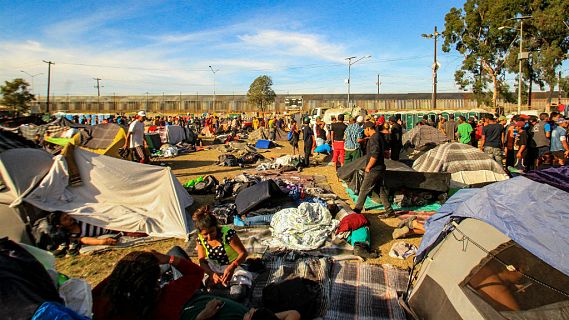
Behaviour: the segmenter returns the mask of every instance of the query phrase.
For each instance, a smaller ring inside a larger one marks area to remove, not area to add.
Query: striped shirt
[[[80,232],[79,234],[75,234],[75,236],[80,238],[85,237],[97,237],[106,234],[112,233],[112,231],[101,227],[96,226],[86,223],[79,221],[77,221],[80,228]]]
[[[355,123],[353,124],[349,124],[346,129],[344,134],[345,140],[344,138],[345,142],[344,149],[347,151],[354,151],[360,148],[360,143],[359,145],[358,139],[362,139],[364,137],[363,130],[363,129],[359,124]]]

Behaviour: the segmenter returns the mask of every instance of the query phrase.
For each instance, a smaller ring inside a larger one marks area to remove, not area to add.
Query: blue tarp
[[[454,218],[475,218],[490,224],[537,257],[569,276],[569,193],[550,185],[533,181],[521,176],[504,181],[498,182],[480,189],[462,189],[454,195],[440,208],[438,212],[429,218],[425,224],[426,232],[418,249],[416,261],[422,260],[429,250],[441,240],[451,229],[449,222]]]

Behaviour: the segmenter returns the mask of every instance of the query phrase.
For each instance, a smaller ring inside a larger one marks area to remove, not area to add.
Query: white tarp
[[[185,238],[190,230],[184,209],[192,204],[193,200],[171,172],[169,168],[140,164],[93,153],[77,148],[74,155],[82,180],[82,185],[72,187],[68,186],[67,164],[62,156],[55,157],[50,171],[36,188],[23,199],[25,201],[41,209],[49,211],[64,211],[81,221],[117,231],[144,232],[152,236]]]

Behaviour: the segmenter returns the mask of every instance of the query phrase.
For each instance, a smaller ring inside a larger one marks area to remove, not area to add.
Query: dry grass
[[[162,241],[139,247],[110,251],[94,255],[57,259],[57,267],[59,271],[70,276],[83,278],[93,285],[97,284],[109,274],[117,261],[129,252],[139,250],[154,250],[165,252],[174,245],[188,246],[182,239],[168,239]],[[232,177],[242,172],[240,167],[223,167],[214,165],[220,153],[216,150],[206,150],[166,160],[179,181],[184,183],[197,177],[210,174],[220,180],[226,177]],[[368,260],[369,263],[380,264],[391,264],[403,268],[411,267],[412,259],[402,260],[389,257],[388,252],[395,241],[392,240],[391,233],[400,220],[395,218],[385,219],[378,219],[376,214],[380,211],[372,211],[365,214],[371,224],[370,228],[373,248],[381,252],[381,258]],[[352,205],[353,203],[336,177],[334,167],[323,164],[305,169],[302,173],[325,175],[332,190],[341,198]],[[277,157],[283,155],[290,154],[292,150],[289,144],[285,142],[281,148],[274,148],[262,154],[266,157]],[[195,202],[194,207],[209,203],[213,200],[213,196],[194,196]],[[404,240],[418,246],[421,238],[417,237]]]

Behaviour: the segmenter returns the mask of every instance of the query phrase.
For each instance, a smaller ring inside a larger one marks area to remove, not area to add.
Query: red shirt
[[[175,268],[183,274],[182,277],[169,283],[162,288],[157,302],[150,314],[150,319],[179,319],[183,307],[201,286],[204,273],[203,269],[191,261],[181,258]],[[93,319],[138,319],[135,315],[124,314],[111,316],[108,313],[110,309],[110,302],[109,297],[104,294],[104,289],[109,281],[107,277],[92,290],[93,298]]]

